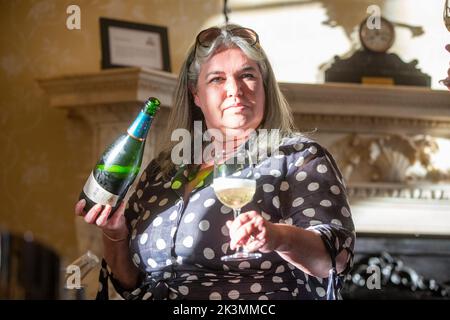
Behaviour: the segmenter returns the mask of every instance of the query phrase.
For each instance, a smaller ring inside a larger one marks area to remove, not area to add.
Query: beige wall
[[[177,72],[192,37],[210,16],[221,13],[221,1],[190,0],[186,1],[166,0],[115,1],[111,0],[27,0],[14,1],[0,0],[0,82],[1,88],[0,109],[0,150],[2,162],[0,169],[0,184],[2,199],[0,214],[0,227],[21,234],[30,230],[36,239],[52,247],[69,261],[78,256],[75,235],[73,207],[82,186],[93,164],[85,160],[91,158],[91,137],[86,130],[87,126],[80,122],[79,131],[69,131],[67,112],[60,110],[52,110],[48,106],[45,94],[38,86],[36,79],[66,74],[100,71],[100,40],[98,17],[105,17],[166,26],[169,30],[169,45],[173,71]],[[66,25],[66,7],[72,3],[81,7],[81,30],[67,30]]]

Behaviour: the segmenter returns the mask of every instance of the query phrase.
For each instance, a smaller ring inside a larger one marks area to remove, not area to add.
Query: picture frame
[[[101,68],[105,69],[123,67],[141,67],[171,72],[171,68],[168,39],[168,32],[166,27],[154,25],[138,23],[101,17],[100,18],[101,51],[102,53]]]

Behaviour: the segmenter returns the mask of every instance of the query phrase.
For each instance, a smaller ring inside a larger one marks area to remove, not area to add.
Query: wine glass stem
[[[246,253],[247,251],[245,247],[243,246],[237,246],[236,251],[238,253]],[[241,208],[236,208],[238,209],[233,209],[234,216],[235,220],[239,216],[241,212]]]

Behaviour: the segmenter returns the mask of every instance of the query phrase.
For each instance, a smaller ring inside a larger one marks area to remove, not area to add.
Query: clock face
[[[387,20],[381,17],[380,28],[374,28],[370,29],[366,22],[367,22],[367,18],[361,23],[359,32],[360,40],[362,44],[367,50],[375,52],[386,52],[392,45],[394,41],[395,36],[394,29],[393,25]]]

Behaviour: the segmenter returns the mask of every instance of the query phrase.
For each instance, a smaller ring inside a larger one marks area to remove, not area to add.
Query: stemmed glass
[[[256,188],[256,181],[253,174],[254,168],[252,159],[249,151],[244,148],[240,148],[236,151],[231,153],[226,150],[216,151],[214,157],[214,179],[213,184],[215,193],[218,199],[225,205],[232,208],[235,219],[240,215],[241,208],[252,201]],[[261,253],[255,252],[248,252],[244,246],[239,246],[234,254],[228,255],[221,257],[221,261],[242,261],[252,259],[257,259],[261,257]]]

